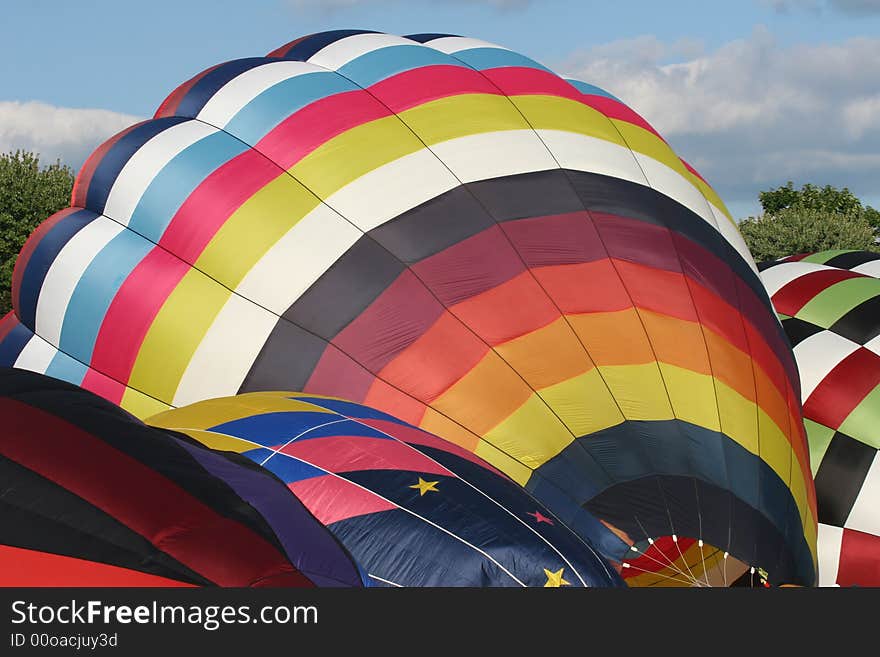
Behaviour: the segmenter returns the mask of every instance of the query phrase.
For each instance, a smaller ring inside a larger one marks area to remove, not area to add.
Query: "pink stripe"
[[[695,176],[703,182],[708,185],[708,183],[699,172],[683,159],[679,158],[680,160],[687,170],[691,172]]]
[[[288,487],[323,525],[327,525],[350,518],[400,508],[395,505],[364,489],[348,481],[332,475],[326,475],[307,479],[291,483]]]
[[[356,402],[362,402],[376,377],[332,344],[328,345],[303,388],[303,392],[341,397]]]
[[[121,402],[126,389],[123,384],[108,377],[93,369],[89,368],[82,382],[81,387],[100,396],[117,405]]]
[[[272,130],[254,146],[224,164],[202,181],[176,213],[158,244],[190,263],[194,263],[219,230],[233,213],[260,190],[322,144],[349,129],[389,114],[388,110],[362,90],[333,95],[313,103],[290,116]],[[298,184],[291,179],[290,184]]]
[[[123,383],[127,382],[143,341],[161,307],[189,269],[188,265],[162,249],[154,248],[135,268],[122,285],[112,302],[103,320],[96,342],[91,362],[92,367]]]
[[[499,95],[499,90],[491,84],[479,73],[471,69],[455,65],[431,65],[403,72],[381,81],[369,87],[370,93],[379,98],[395,113],[438,99],[451,96],[467,94],[488,94]]]
[[[449,471],[434,462],[415,449],[395,440],[361,436],[350,436],[342,435],[294,441],[280,451],[307,462],[325,470],[336,473],[353,472],[368,470],[403,470],[417,473],[447,476],[454,476]]]
[[[504,474],[471,452],[453,443],[414,427],[386,420],[376,419],[358,419],[362,423],[411,444],[426,446],[447,452],[469,461],[502,477],[507,478]]]

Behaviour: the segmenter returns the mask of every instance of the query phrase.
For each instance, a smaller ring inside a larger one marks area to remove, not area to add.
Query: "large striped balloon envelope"
[[[747,567],[763,568],[773,582],[813,583],[815,576],[815,502],[794,359],[744,242],[716,192],[637,114],[614,96],[591,85],[560,77],[524,55],[471,38],[425,34],[406,37],[350,30],[308,35],[261,57],[224,62],[197,75],[171,93],[153,118],[113,137],[91,156],[77,178],[72,207],[48,219],[25,245],[13,276],[15,313],[0,324],[0,360],[83,384],[142,417],[204,399],[262,390],[297,390],[361,401],[465,447],[514,479],[626,569],[633,584],[726,582]]]
[[[546,508],[494,468],[466,450],[375,409],[339,399],[285,392],[264,392],[209,400],[162,413],[147,420],[149,424],[182,432],[212,448],[241,453],[277,475],[320,521],[326,525],[365,569],[374,586],[603,586],[623,586],[620,576],[590,545],[579,538]]]
[[[361,586],[369,581],[348,552],[275,476],[237,455],[217,453],[182,435],[147,426],[118,407],[89,392],[47,376],[0,367],[0,586],[221,586],[236,587],[257,586],[270,587]]]
[[[763,278],[791,342],[800,371],[804,413],[818,502],[820,585],[880,586],[880,431],[880,254],[857,251],[829,251],[792,257],[761,264]]]

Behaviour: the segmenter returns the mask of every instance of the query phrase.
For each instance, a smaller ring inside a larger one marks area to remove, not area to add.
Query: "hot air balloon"
[[[880,459],[876,458],[880,442],[880,282],[880,253],[839,250],[794,256],[761,264],[762,276],[790,340],[800,370],[804,415],[816,488],[819,525],[818,542],[820,585],[841,585],[880,586]]]
[[[616,571],[545,508],[504,475],[468,451],[377,410],[343,400],[295,393],[265,392],[209,400],[162,413],[147,420],[149,424],[179,431],[211,447],[243,454],[281,478],[314,515],[336,535],[368,573],[375,586],[623,586]]]
[[[338,397],[374,407],[471,451],[523,486],[565,523],[616,562],[632,584],[723,584],[761,567],[774,583],[811,584],[815,579],[815,499],[802,420],[796,365],[746,246],[718,195],[639,115],[603,89],[558,76],[526,56],[479,40],[431,33],[405,37],[345,29],[303,37],[263,56],[226,62],[200,73],[173,91],[152,118],[111,138],[88,159],[76,181],[72,206],[43,223],[22,250],[13,279],[15,314],[0,322],[0,361],[79,383],[142,417],[205,399],[256,391],[292,390]]]
[[[185,436],[151,428],[104,399],[62,381],[30,372],[2,367],[0,379],[0,586],[269,586],[274,587],[363,586],[365,580],[357,564],[333,536],[317,521],[276,477],[241,457],[211,451]]]

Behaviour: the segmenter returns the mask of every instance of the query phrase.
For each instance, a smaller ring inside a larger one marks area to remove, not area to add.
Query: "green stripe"
[[[836,431],[826,426],[805,418],[804,423],[807,433],[807,437],[810,455],[810,463],[813,474],[817,472],[825,452]]]
[[[830,250],[818,252],[810,255],[802,259],[801,262],[808,262],[822,264],[839,255],[852,252],[854,250],[848,249],[842,250]]]
[[[880,385],[878,385],[857,405],[841,425],[839,430],[857,440],[876,449],[880,449],[880,408]]]
[[[829,328],[844,315],[858,305],[880,294],[880,281],[872,277],[861,276],[844,280],[830,286],[815,296],[796,313],[796,317],[825,328]]]

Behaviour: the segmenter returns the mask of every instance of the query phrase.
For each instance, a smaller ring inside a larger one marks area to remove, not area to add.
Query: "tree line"
[[[831,249],[880,250],[880,211],[864,204],[846,187],[841,189],[828,185],[822,187],[808,183],[797,189],[790,180],[786,185],[760,192],[761,215],[743,220],[738,226],[756,262],[774,259],[788,255]],[[69,205],[74,179],[74,170],[58,161],[48,165],[40,165],[39,154],[19,150],[0,155],[0,317],[11,310],[11,283],[15,259],[28,236],[45,218]]]

